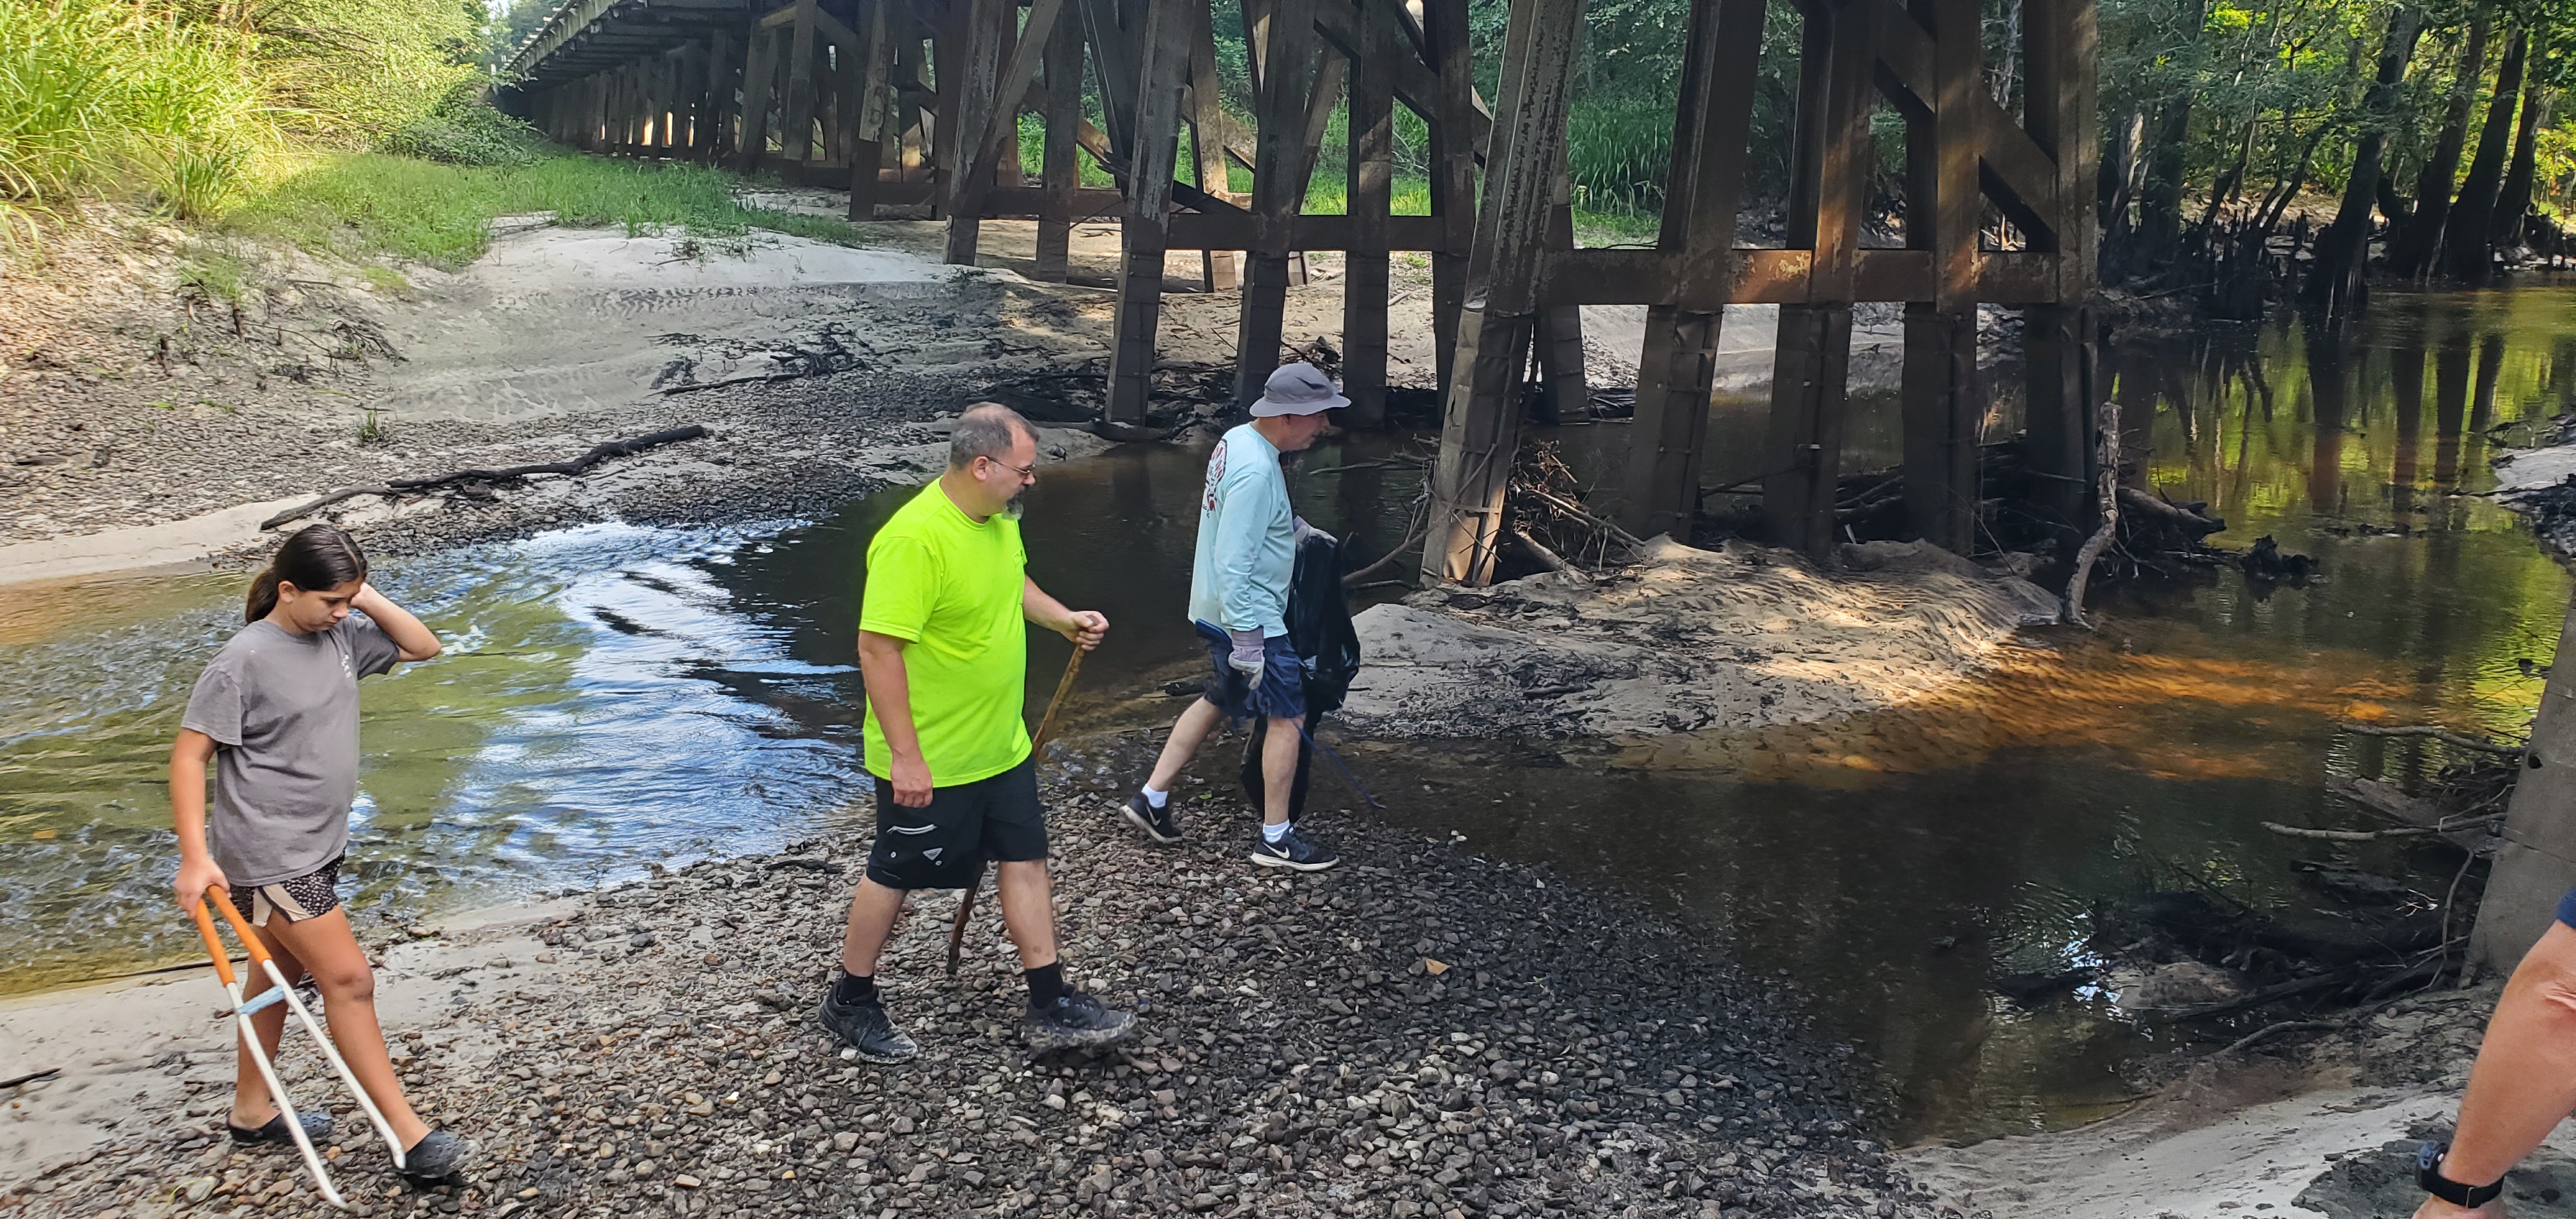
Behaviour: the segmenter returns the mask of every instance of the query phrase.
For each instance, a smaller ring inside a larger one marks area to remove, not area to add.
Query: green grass
[[[233,211],[222,224],[229,231],[295,244],[310,251],[361,263],[389,257],[457,270],[485,251],[490,222],[499,216],[551,212],[562,226],[624,228],[631,236],[680,231],[701,239],[740,238],[754,227],[847,245],[856,237],[842,221],[744,207],[734,198],[741,178],[709,167],[550,153],[526,165],[478,167],[441,164],[396,155],[334,154],[282,180]]]

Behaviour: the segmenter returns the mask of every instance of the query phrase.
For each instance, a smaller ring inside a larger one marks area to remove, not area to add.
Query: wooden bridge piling
[[[1105,409],[1111,420],[1146,418],[1165,290],[1238,291],[1237,402],[1250,402],[1280,357],[1286,298],[1308,251],[1344,251],[1342,373],[1361,427],[1386,421],[1391,263],[1409,251],[1428,256],[1443,431],[1424,577],[1474,583],[1492,578],[1523,423],[1589,417],[1583,305],[1646,307],[1621,521],[1634,533],[1688,536],[1698,517],[1726,306],[1779,306],[1768,423],[1757,451],[1732,462],[1757,469],[1770,540],[1820,554],[1843,538],[1834,521],[1855,304],[1901,303],[1904,506],[1912,534],[1962,552],[1979,543],[1978,452],[1991,426],[1992,395],[1977,371],[1981,306],[2024,311],[2025,464],[2043,488],[2031,505],[2077,534],[2088,525],[2095,428],[2095,0],[2024,0],[2018,51],[2027,72],[2018,116],[1987,93],[1977,0],[1791,0],[1803,25],[1783,249],[1737,245],[1764,25],[1774,0],[1693,0],[1660,225],[1651,249],[1577,247],[1564,115],[1582,28],[1582,0],[1512,0],[1497,111],[1476,94],[1466,0],[1244,0],[1253,121],[1245,130],[1222,107],[1211,12],[1200,0],[651,0],[567,0],[514,59],[532,120],[554,140],[603,153],[719,163],[797,183],[848,186],[851,218],[924,212],[945,222],[948,260],[976,261],[985,219],[1036,220],[1036,278],[1067,279],[1076,224],[1115,217],[1122,241]],[[1905,120],[1903,249],[1865,240],[1872,107],[1884,103]],[[1430,215],[1392,214],[1397,107],[1425,122]],[[1334,112],[1349,117],[1345,215],[1305,214],[1303,203]],[[1018,149],[1024,111],[1045,131],[1034,178],[1024,178]],[[1166,284],[1168,253],[1198,252],[1197,284]],[[1100,125],[1082,117],[1087,76],[1100,86]],[[1081,185],[1085,158],[1116,182],[1114,192]],[[1248,197],[1228,183],[1235,166],[1251,172]]]

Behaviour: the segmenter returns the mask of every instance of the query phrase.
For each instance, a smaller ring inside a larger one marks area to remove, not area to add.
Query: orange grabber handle
[[[229,958],[229,952],[225,949],[209,915],[207,901],[202,893],[191,911],[200,934],[207,946],[220,980],[227,986],[235,984],[236,979]],[[270,958],[257,934],[241,917],[228,898],[215,904],[244,946],[250,962],[253,966],[264,965]]]

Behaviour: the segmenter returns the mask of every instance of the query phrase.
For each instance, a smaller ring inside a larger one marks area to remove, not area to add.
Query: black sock
[[[1041,1008],[1051,1004],[1066,992],[1060,962],[1024,971],[1024,977],[1028,985],[1031,1008]]]
[[[853,1004],[880,1005],[881,1001],[872,975],[866,976],[852,975],[845,972],[835,983],[831,995],[831,1002],[845,1006]]]

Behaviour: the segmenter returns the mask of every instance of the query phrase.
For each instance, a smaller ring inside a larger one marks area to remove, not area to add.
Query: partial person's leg
[[[1036,970],[1058,963],[1058,951],[1051,905],[1051,883],[1045,859],[1006,861],[998,864],[996,885],[1003,918],[1024,970]]]
[[[233,1127],[256,1131],[277,1115],[278,1108],[245,1045],[238,1052],[235,1099],[228,1120]],[[251,1019],[261,1047],[273,1063],[278,1052],[288,1011],[282,1002],[254,1014]],[[300,983],[304,975],[303,965],[275,936],[262,931],[261,940],[290,984]],[[245,999],[262,993],[272,984],[267,977],[254,971],[244,976]]]
[[[1212,702],[1203,696],[1183,712],[1175,724],[1145,785],[1149,791],[1168,793],[1172,784],[1222,718],[1222,711]]]
[[[2475,1186],[2499,1180],[2576,1108],[2576,928],[2554,921],[2514,971],[2487,1028],[2462,1101],[2457,1129],[2441,1170],[2449,1180]],[[2419,1216],[2475,1214],[2429,1198]]]
[[[375,1006],[373,973],[341,907],[295,923],[273,914],[264,937],[298,959],[323,997],[328,1031],[338,1051],[404,1147],[411,1147],[429,1133],[429,1127],[410,1108],[393,1071]]]
[[[1288,822],[1291,797],[1302,739],[1303,717],[1267,716],[1267,732],[1263,745],[1264,825],[1279,825]]]
[[[872,878],[863,877],[853,893],[847,914],[841,960],[844,971],[853,977],[872,978],[881,952],[905,903],[907,891],[882,885]]]

